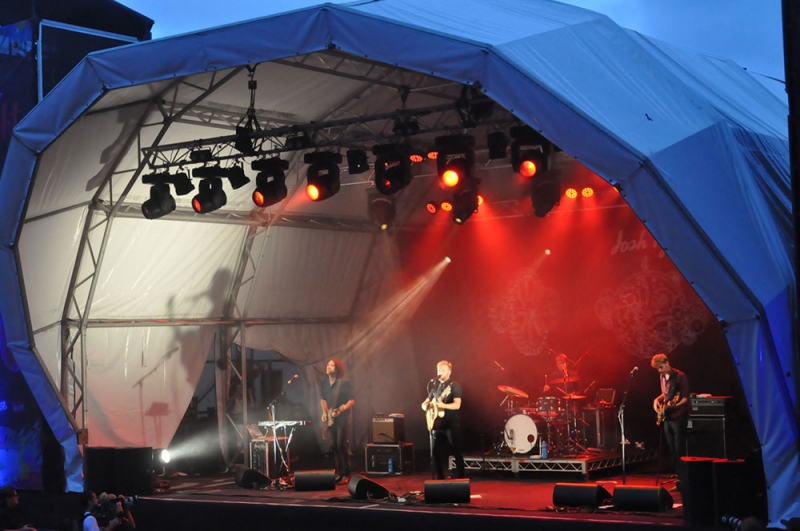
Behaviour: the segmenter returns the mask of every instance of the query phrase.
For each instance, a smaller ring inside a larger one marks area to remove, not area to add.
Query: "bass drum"
[[[525,454],[531,451],[536,445],[539,439],[539,430],[535,418],[526,414],[515,414],[506,421],[504,429],[504,439],[511,452],[515,454]]]

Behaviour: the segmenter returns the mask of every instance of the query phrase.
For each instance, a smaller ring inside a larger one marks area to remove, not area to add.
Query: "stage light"
[[[373,153],[376,157],[375,166],[375,184],[378,191],[385,195],[391,195],[406,187],[412,181],[411,168],[411,163],[407,147],[400,144],[385,144],[373,146]]]
[[[507,154],[508,142],[506,135],[502,132],[494,132],[487,135],[487,142],[489,159],[501,159],[506,158]]]
[[[419,123],[415,120],[407,119],[409,120],[397,119],[394,124],[393,131],[395,135],[404,137],[408,136],[412,136],[418,134],[420,130]]]
[[[537,174],[548,169],[548,161],[549,155],[552,151],[552,145],[537,132],[527,126],[511,127],[510,133],[513,140],[510,147],[512,169],[515,173],[519,173],[524,177],[530,178]]]
[[[295,135],[286,137],[284,144],[286,150],[292,151],[296,151],[309,148],[311,144],[310,138],[304,133],[300,133]]]
[[[463,188],[469,178],[470,169],[466,159],[460,157],[451,160],[444,165],[443,169],[440,173],[440,181],[442,188],[449,189],[454,189]]]
[[[227,177],[231,185],[232,189],[236,190],[249,183],[250,179],[245,175],[243,167],[239,165],[235,165],[227,169]]]
[[[192,200],[192,207],[194,211],[200,214],[210,213],[220,208],[225,205],[227,201],[227,197],[222,187],[222,181],[218,178],[205,178],[200,183],[200,191]]]
[[[166,464],[170,462],[171,458],[170,452],[166,449],[162,449],[160,453],[159,458],[162,463]]]
[[[560,184],[557,176],[553,174],[542,174],[533,179],[531,189],[531,200],[534,210],[534,214],[538,217],[543,217],[555,206],[559,204],[560,198]]]
[[[426,209],[429,213],[434,214],[438,211],[438,207],[435,202],[431,201],[429,201],[426,205]]]
[[[346,155],[348,163],[348,173],[352,175],[355,174],[359,174],[369,171],[369,166],[368,157],[366,151],[362,149],[353,149],[347,151]]]
[[[288,192],[285,182],[285,175],[284,171],[288,169],[289,163],[287,160],[281,160],[278,156],[270,159],[260,159],[251,163],[251,169],[259,172],[256,178],[256,188],[252,195],[252,199],[255,205],[259,207],[267,207],[275,204],[286,198]]]
[[[438,158],[438,151],[429,151],[426,156],[430,160],[437,160]]]
[[[412,153],[409,157],[410,161],[413,163],[420,163],[424,161],[425,157],[422,155],[418,153]]]
[[[395,200],[394,196],[377,195],[373,193],[369,195],[369,215],[371,220],[379,226],[381,230],[386,230],[394,224],[396,213]]]
[[[197,150],[190,151],[190,161],[193,163],[203,163],[210,162],[213,158],[213,152],[209,149],[201,149]]]
[[[145,218],[150,220],[160,218],[170,213],[175,210],[176,206],[175,200],[170,192],[169,185],[165,183],[158,183],[151,186],[150,191],[150,198],[143,203],[141,207],[142,212]]]
[[[449,212],[453,210],[453,205],[451,202],[447,201],[443,201],[441,204],[441,209],[444,211]]]
[[[237,126],[235,129],[235,135],[234,148],[245,155],[252,155],[254,152],[253,143],[250,136],[251,128],[244,126]]]
[[[315,152],[304,154],[304,162],[310,165],[307,171],[307,182],[306,191],[307,197],[313,201],[321,201],[329,198],[336,194],[340,189],[339,172],[338,164],[343,160],[339,153],[329,152]]]
[[[594,192],[593,188],[589,187],[584,187],[581,192],[582,196],[587,198],[593,196]]]
[[[191,182],[191,178],[184,172],[174,174],[171,179],[175,187],[175,191],[177,195],[182,196],[187,195],[192,192],[195,188],[194,184]]]
[[[457,224],[462,224],[477,210],[479,203],[478,198],[477,189],[473,188],[458,192],[454,195],[452,215],[453,221]]]
[[[576,189],[572,188],[568,188],[565,192],[565,196],[570,199],[574,199],[577,198],[578,193]]]
[[[478,194],[477,199],[478,202],[478,206],[482,205],[484,203],[484,199],[482,195]]]

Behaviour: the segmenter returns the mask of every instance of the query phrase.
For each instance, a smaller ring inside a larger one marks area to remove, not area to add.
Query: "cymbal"
[[[567,378],[558,378],[550,380],[550,383],[556,384],[571,383],[579,381],[579,377],[571,377]]]
[[[529,395],[523,391],[514,387],[505,385],[499,385],[498,388],[501,392],[506,393],[515,397],[522,398],[529,398]]]
[[[586,398],[585,396],[571,393],[564,396],[562,398],[566,400],[581,400]]]

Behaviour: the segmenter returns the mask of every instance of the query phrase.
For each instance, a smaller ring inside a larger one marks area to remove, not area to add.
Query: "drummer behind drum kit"
[[[582,402],[587,397],[571,393],[561,397],[543,396],[537,399],[534,406],[529,405],[529,395],[520,389],[506,385],[500,385],[497,389],[506,395],[500,406],[506,405],[506,418],[503,431],[504,444],[513,454],[526,454],[534,450],[536,455],[541,455],[541,442],[546,442],[549,455],[573,455],[586,451],[579,441],[580,435],[577,423],[585,423],[579,416]],[[577,378],[551,380],[555,384],[577,382]],[[524,400],[525,406],[516,406]]]

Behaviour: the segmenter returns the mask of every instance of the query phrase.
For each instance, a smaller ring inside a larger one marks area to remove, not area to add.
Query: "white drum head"
[[[504,431],[504,438],[506,443],[513,453],[523,454],[527,453],[533,449],[538,438],[538,430],[533,419],[527,415],[521,414],[517,414],[512,416],[506,421]]]

